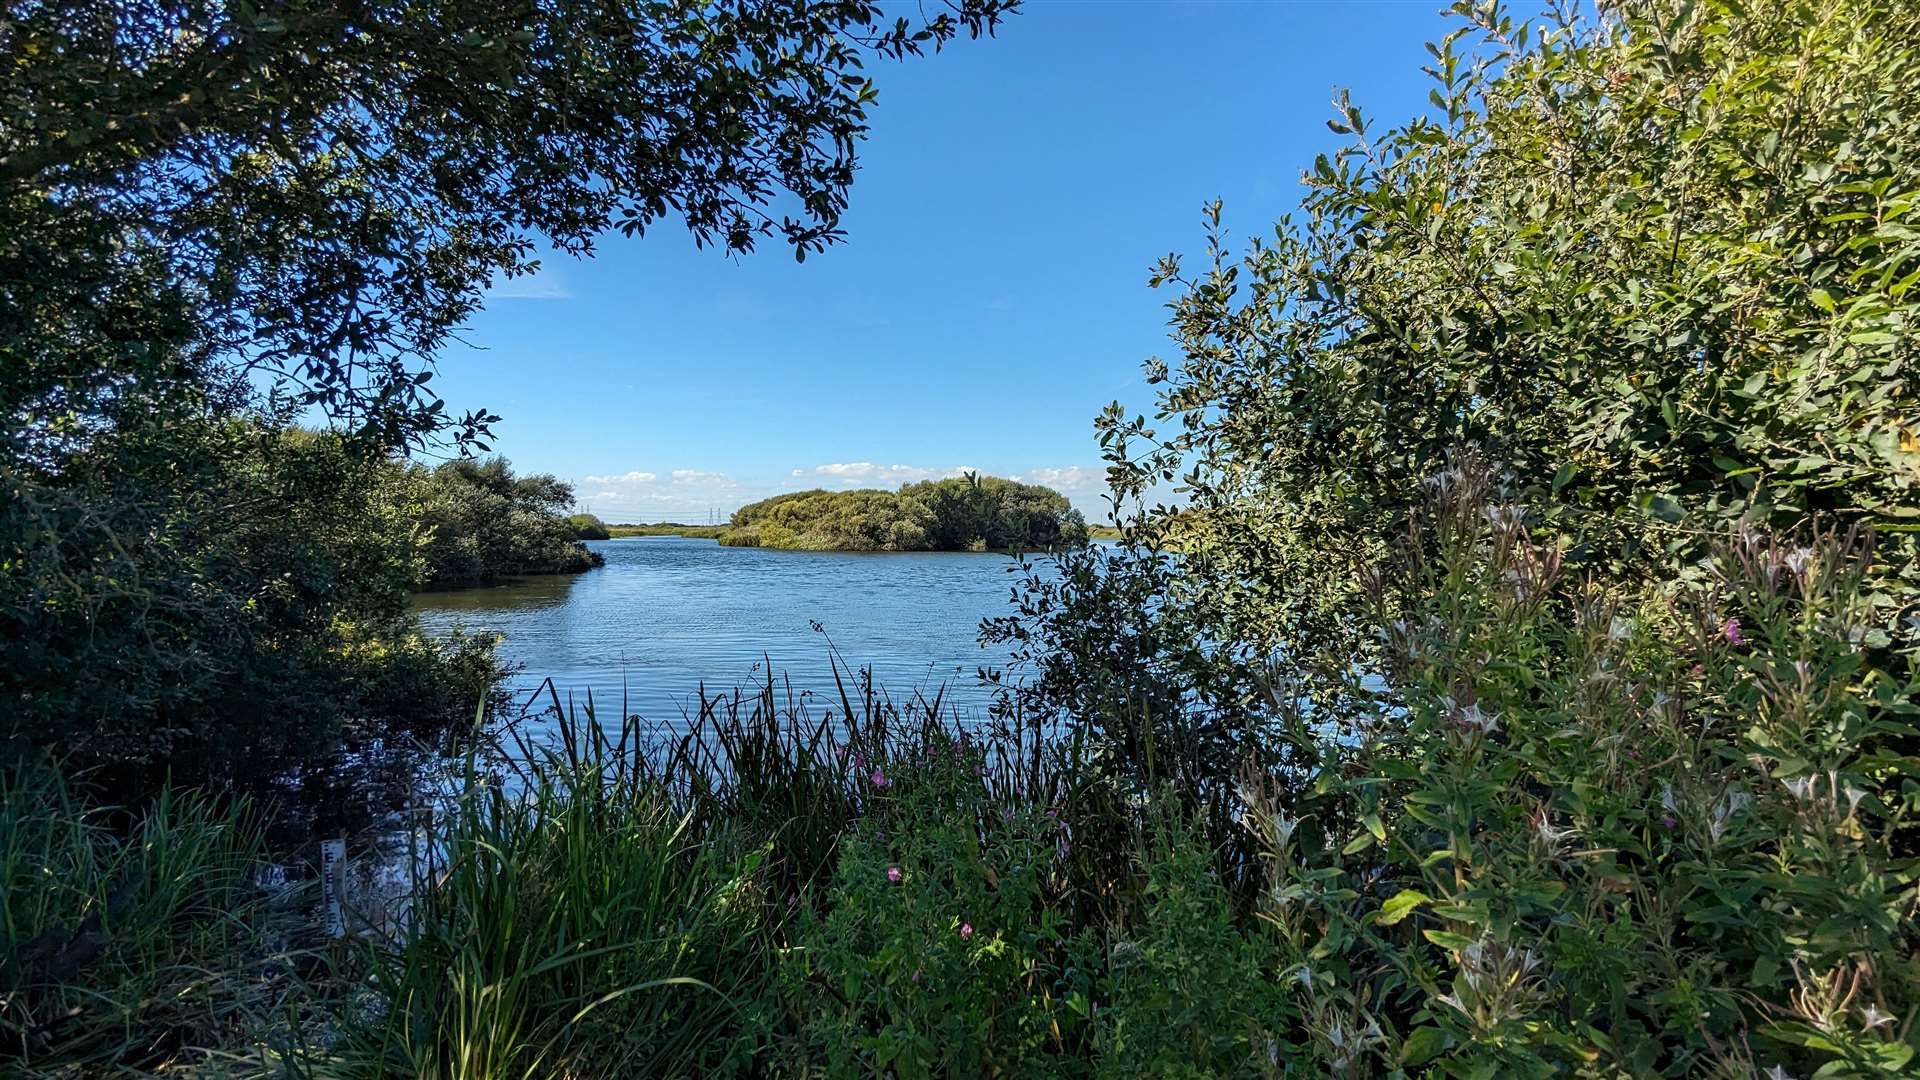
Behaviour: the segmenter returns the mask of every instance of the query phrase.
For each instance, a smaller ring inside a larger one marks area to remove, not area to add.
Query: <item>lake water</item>
[[[562,695],[583,702],[589,689],[603,722],[618,714],[624,697],[627,712],[669,723],[696,710],[696,694],[703,681],[709,695],[762,682],[768,667],[800,689],[837,701],[829,659],[834,648],[851,668],[872,667],[875,681],[897,701],[947,685],[947,700],[960,706],[963,719],[983,719],[990,692],[978,682],[978,668],[1003,666],[1008,656],[976,642],[981,619],[1009,613],[1017,562],[1008,556],[970,553],[822,553],[724,547],[710,540],[650,537],[591,542],[607,564],[584,574],[532,577],[494,588],[420,595],[415,604],[430,629],[443,632],[456,625],[503,634],[502,656],[523,669],[512,680],[522,702],[549,676]]]

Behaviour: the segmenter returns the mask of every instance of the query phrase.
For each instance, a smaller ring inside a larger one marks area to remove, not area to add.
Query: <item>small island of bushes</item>
[[[1043,486],[969,473],[959,477],[906,485],[896,491],[865,489],[834,492],[816,489],[780,495],[741,507],[716,539],[723,545],[802,550],[871,551],[938,551],[1043,550],[1073,547],[1085,543],[1089,532],[1084,518],[1061,493]]]

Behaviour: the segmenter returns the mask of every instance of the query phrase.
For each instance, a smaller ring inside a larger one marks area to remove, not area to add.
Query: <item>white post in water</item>
[[[334,938],[344,937],[346,931],[342,899],[345,864],[345,844],[343,838],[321,841],[321,867],[322,887],[321,904],[326,936]]]

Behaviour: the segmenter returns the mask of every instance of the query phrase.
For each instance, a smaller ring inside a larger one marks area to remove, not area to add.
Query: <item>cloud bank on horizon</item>
[[[661,472],[637,469],[615,474],[574,477],[577,503],[583,508],[613,522],[679,521],[700,523],[716,517],[722,520],[742,505],[785,492],[815,487],[896,489],[905,484],[959,476],[967,472],[989,472],[969,466],[934,467],[861,461],[832,463],[791,469],[785,479],[736,478],[722,472],[683,468]],[[1075,465],[995,474],[1022,482],[1040,484],[1059,491],[1092,520],[1104,519],[1105,472],[1103,468]]]

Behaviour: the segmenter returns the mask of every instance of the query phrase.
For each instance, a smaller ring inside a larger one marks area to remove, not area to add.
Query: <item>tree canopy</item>
[[[664,218],[681,218],[699,242],[741,253],[776,235],[802,257],[836,240],[875,90],[863,71],[867,57],[905,57],[992,30],[1012,0],[958,0],[930,17],[892,18],[873,0],[614,3],[228,3],[83,0],[67,3],[8,3],[3,20],[7,86],[0,107],[0,414],[48,422],[125,391],[129,380],[206,376],[212,370],[270,371],[295,401],[395,442],[444,426],[427,367],[496,279],[533,272],[536,240],[568,254],[586,253],[606,229],[641,234]],[[489,414],[468,414],[456,434],[484,434]]]
[[[514,575],[579,572],[600,565],[603,560],[580,545],[582,526],[593,524],[568,514],[573,502],[573,487],[549,474],[516,476],[506,459],[496,457],[481,461],[458,459],[430,468],[420,465],[403,468],[392,481],[393,498],[418,529],[422,567],[413,584],[422,589],[450,589],[492,584]],[[597,538],[607,538],[603,525]]]

